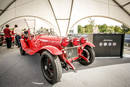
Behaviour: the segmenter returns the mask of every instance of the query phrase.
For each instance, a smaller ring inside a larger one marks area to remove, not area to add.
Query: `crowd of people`
[[[28,30],[24,29],[23,33],[22,33],[18,27],[18,25],[14,25],[14,27],[13,28],[9,28],[11,27],[7,24],[6,26],[5,24],[5,29],[3,30],[5,37],[6,42],[7,44],[7,48],[12,48],[12,44],[16,41],[16,44],[19,48],[21,46],[20,42],[21,36],[25,31],[26,31]]]
[[[21,46],[20,42],[21,36],[24,36],[25,39],[29,38],[28,37],[28,29],[24,28],[23,30],[21,29],[19,29],[18,25],[14,25],[14,27],[13,28],[9,28],[11,27],[7,24],[6,24],[4,29],[3,30],[6,42],[7,46],[7,48],[12,48],[12,45],[16,45],[15,44],[19,47],[18,48]],[[53,30],[54,29],[50,29],[42,28],[38,31],[37,32],[38,34],[43,33],[49,35],[54,35],[55,34]],[[30,31],[30,35],[34,36],[33,35],[33,33],[32,35]]]

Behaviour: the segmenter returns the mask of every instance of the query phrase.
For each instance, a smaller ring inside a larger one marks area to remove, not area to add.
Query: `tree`
[[[85,34],[86,33],[90,34],[93,33],[93,29],[95,24],[95,20],[94,20],[90,18],[89,18],[88,22],[90,23],[84,26],[85,30]]]
[[[109,33],[113,33],[114,31],[113,27],[111,26],[107,26],[106,32]]]
[[[130,35],[130,28],[129,28],[124,25],[120,26],[122,27],[115,25],[117,26],[109,26],[106,24],[102,24],[104,25],[97,25],[99,30],[99,32],[106,33],[115,33],[113,32],[122,33],[129,33]],[[95,24],[95,20],[92,20],[90,17],[89,22],[89,24],[87,24],[84,26],[78,25],[78,33],[83,33],[81,34],[85,33],[88,33],[89,34],[93,33],[93,31]]]
[[[80,25],[78,25],[78,33],[82,33],[82,26]]]
[[[98,25],[99,31],[104,33],[108,32],[106,33],[114,33],[115,32],[122,33],[122,29],[118,26],[109,26],[105,24],[101,25]]]
[[[85,29],[85,33],[91,34],[92,32],[93,34],[93,25],[89,24],[84,27]]]
[[[101,25],[98,25],[98,28],[100,32],[108,32],[106,31],[107,29],[107,25],[105,24]]]
[[[115,26],[114,28],[114,32],[122,33],[122,29],[118,26]]]
[[[129,28],[123,24],[121,27],[122,27],[122,32],[125,33],[129,32],[130,30],[130,28]]]
[[[130,31],[128,31],[127,34],[130,34]]]
[[[89,19],[88,21],[90,25],[94,26],[95,24],[95,20],[94,20],[90,18]]]

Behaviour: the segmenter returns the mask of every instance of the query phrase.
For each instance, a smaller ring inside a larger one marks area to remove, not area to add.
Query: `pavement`
[[[124,55],[122,56],[126,57],[130,57],[130,47],[126,47],[125,45],[124,50]]]
[[[12,49],[8,49],[5,47],[0,47],[0,87],[130,87],[130,57],[118,58],[96,58],[95,62],[92,64],[88,66],[82,66],[82,65],[78,63],[74,63],[75,67],[76,67],[77,71],[76,73],[72,71],[71,70],[67,72],[68,71],[63,70],[61,81],[53,85],[49,84],[45,79],[42,74],[40,66],[40,55],[36,54],[31,56],[29,55],[21,56],[19,52],[19,49],[15,47]]]

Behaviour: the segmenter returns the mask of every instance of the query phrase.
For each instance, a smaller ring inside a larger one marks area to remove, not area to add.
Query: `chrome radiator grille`
[[[77,57],[78,56],[78,52],[77,47],[69,47],[65,49],[67,56],[68,60],[70,58]]]

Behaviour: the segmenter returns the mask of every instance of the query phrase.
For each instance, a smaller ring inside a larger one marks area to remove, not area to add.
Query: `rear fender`
[[[45,46],[40,49],[42,50],[46,50],[50,52],[51,54],[56,55],[61,55],[62,53],[62,51],[57,48],[53,46]]]
[[[87,42],[81,46],[83,47],[83,48],[87,46],[91,47],[95,47],[95,45],[89,42]]]

